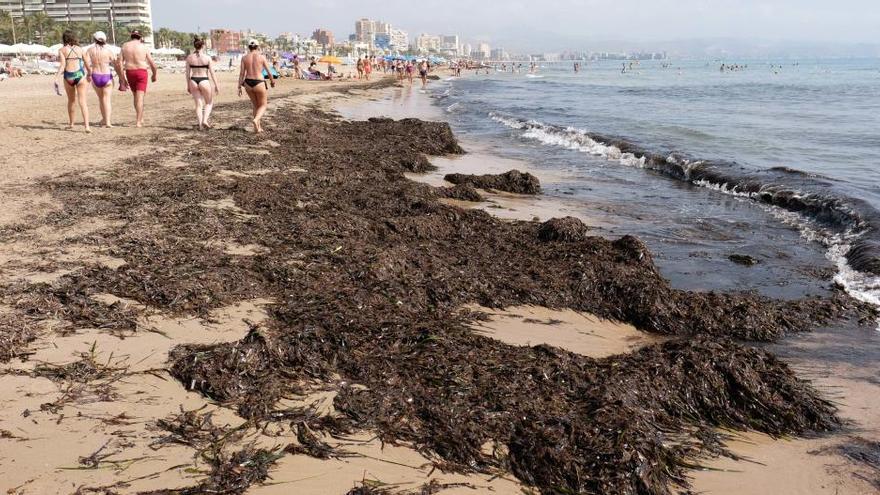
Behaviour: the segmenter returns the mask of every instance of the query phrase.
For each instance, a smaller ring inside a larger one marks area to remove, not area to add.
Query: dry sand
[[[215,424],[237,426],[245,422],[231,411],[211,403],[199,394],[189,393],[163,370],[170,350],[181,343],[213,343],[237,341],[248,332],[248,322],[259,322],[269,301],[249,301],[217,311],[208,319],[175,319],[148,310],[134,334],[115,336],[95,328],[61,329],[61,322],[42,328],[27,360],[15,360],[0,367],[0,489],[15,494],[67,494],[86,488],[109,487],[120,493],[191,486],[209,471],[192,447],[155,444],[163,436],[154,423],[188,409],[214,413]],[[122,164],[127,159],[145,153],[167,155],[165,167],[184,166],[191,123],[191,98],[183,90],[182,74],[160,74],[160,82],[151,86],[147,98],[147,128],[135,129],[129,95],[114,94],[114,129],[94,128],[92,133],[65,130],[66,112],[63,99],[51,94],[52,77],[32,76],[0,84],[0,126],[4,147],[0,167],[0,228],[42,219],[63,206],[35,187],[37,180],[76,171],[97,175]],[[409,490],[431,480],[462,485],[447,492],[474,492],[464,484],[497,493],[521,493],[517,481],[502,477],[447,475],[431,470],[431,461],[407,446],[384,446],[367,431],[358,437],[344,441],[344,449],[360,456],[352,459],[320,461],[303,456],[288,456],[277,465],[270,484],[252,489],[252,493],[343,493],[361,483],[394,485]],[[101,246],[77,241],[111,224],[95,217],[88,222],[58,230],[46,227],[31,230],[13,242],[0,242],[0,285],[20,281],[49,283],[89,262],[115,267],[125,262],[106,253]],[[326,102],[336,88],[350,87],[351,83],[323,83],[282,80],[271,94],[273,102],[294,100],[304,106]],[[54,381],[32,374],[37,367],[58,367],[89,361],[114,372],[86,384]],[[296,441],[289,431],[248,430],[240,442],[281,448]],[[215,124],[221,128],[247,125],[247,113],[217,110]],[[240,100],[234,92],[235,74],[221,74],[221,91],[218,104]],[[263,246],[224,244],[224,251],[235,256],[253,256],[263,251]],[[92,93],[88,102],[93,125],[101,118]],[[235,210],[235,202],[219,200],[203,207]],[[99,297],[105,303],[135,304],[106,295]],[[254,156],[264,155],[266,149],[255,146]],[[321,398],[332,408],[332,397]],[[278,146],[266,140],[263,147]]]
[[[172,318],[153,312],[139,321],[137,333],[116,337],[98,329],[78,328],[61,333],[44,327],[27,360],[0,365],[0,476],[0,489],[19,494],[71,493],[82,487],[113,486],[119,493],[192,485],[205,475],[206,467],[189,446],[154,444],[163,435],[154,428],[155,421],[186,410],[214,411],[216,424],[242,425],[236,414],[186,390],[163,370],[169,349],[179,344],[239,341],[249,329],[246,321],[259,322],[269,301],[248,301],[217,311],[210,320]],[[91,135],[63,130],[66,119],[64,101],[51,93],[52,78],[33,76],[0,84],[0,128],[5,146],[0,163],[0,227],[43,217],[63,206],[34,187],[34,180],[80,170],[96,175],[142,153],[167,155],[166,166],[186,166],[180,155],[186,152],[192,117],[182,74],[162,74],[148,95],[147,129],[135,129],[128,94],[114,96],[116,129],[95,128]],[[443,493],[523,493],[516,480],[503,477],[449,475],[431,471],[430,460],[407,446],[383,446],[367,432],[348,441],[326,440],[360,456],[341,460],[322,461],[302,456],[287,456],[273,469],[271,483],[248,491],[257,494],[301,494],[342,493],[362,482],[410,490],[433,478],[443,483],[466,483]],[[835,443],[835,439],[776,442],[750,435],[733,448],[767,465],[718,460],[712,467],[743,472],[710,471],[695,474],[697,489],[710,493],[869,493],[870,484],[852,475],[857,470],[840,456],[807,454]],[[491,319],[475,330],[515,345],[549,344],[596,357],[623,353],[657,341],[628,326],[603,322],[589,315],[527,307],[492,313]],[[0,283],[51,281],[91,261],[117,267],[121,262],[97,245],[71,241],[108,225],[97,217],[87,224],[57,230],[42,228],[28,232],[23,241],[0,243]],[[86,385],[63,384],[30,374],[38,366],[61,366],[85,359],[116,371]],[[861,402],[849,401],[843,415],[857,419],[866,430],[877,431],[878,394],[857,388],[870,385],[833,377],[821,384],[845,386],[847,395],[866,398]],[[325,101],[337,84],[282,80],[272,95],[277,103],[279,94],[304,105]],[[543,209],[521,197],[493,197],[511,217],[558,216],[559,209]],[[249,430],[242,441],[277,448],[295,442],[290,431]],[[245,126],[248,116],[219,109],[215,123],[220,127]],[[233,74],[222,74],[219,103],[237,101]],[[223,249],[234,256],[254,256],[264,247],[228,244]],[[482,174],[473,158],[439,164]],[[236,204],[220,200],[204,207],[234,209]],[[92,122],[100,120],[96,100],[90,95]],[[325,411],[332,408],[332,397],[305,398],[323,401]],[[117,302],[113,295],[105,295],[102,302]]]

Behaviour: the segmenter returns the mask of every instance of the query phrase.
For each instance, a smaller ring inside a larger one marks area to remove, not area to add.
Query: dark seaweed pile
[[[517,170],[513,170],[500,174],[473,175],[456,173],[457,174],[448,174],[443,178],[447,181],[457,185],[465,184],[469,184],[476,188],[501,191],[522,194],[535,195],[541,192],[540,182],[535,176],[529,173],[524,173]]]
[[[37,333],[31,324],[24,318],[11,313],[0,313],[0,363],[4,363],[15,358],[25,357],[30,353],[27,349],[28,344],[36,339]]]
[[[438,188],[438,194],[446,198],[472,202],[481,202],[485,200],[471,184],[465,183],[463,184],[459,184],[452,187],[444,187]]]
[[[730,339],[768,341],[867,310],[844,295],[795,301],[770,300],[753,293],[693,293],[674,289],[659,275],[643,242],[628,236],[615,240],[593,237],[569,220],[549,223],[501,221],[481,211],[468,211],[440,203],[437,189],[405,179],[404,172],[425,169],[425,155],[462,152],[447,125],[414,120],[346,122],[318,113],[281,112],[275,116],[274,147],[248,133],[225,131],[188,135],[200,143],[187,146],[186,168],[165,168],[162,155],[145,158],[108,178],[70,176],[45,184],[67,207],[61,215],[70,219],[94,214],[125,221],[125,227],[104,231],[104,242],[128,264],[115,270],[96,266],[68,276],[58,284],[88,294],[111,293],[166,312],[207,315],[210,310],[247,298],[274,298],[270,321],[239,342],[212,346],[181,346],[173,351],[169,368],[182,384],[229,405],[253,421],[305,421],[303,411],[277,410],[278,398],[306,392],[317,381],[336,388],[338,417],[307,421],[306,428],[334,433],[352,428],[375,430],[385,442],[410,442],[444,469],[487,472],[508,471],[545,493],[665,494],[687,484],[685,473],[701,455],[724,452],[717,427],[757,430],[776,435],[832,430],[838,425],[834,407],[770,353],[744,346]],[[481,315],[461,309],[472,303],[495,308],[527,304],[584,311],[676,338],[627,355],[595,360],[548,346],[515,347],[476,334],[467,326]],[[247,484],[263,480],[276,453],[250,452],[253,470],[226,471],[236,460],[218,455],[209,487],[221,493],[240,493]],[[263,245],[268,252],[250,257],[228,255],[209,240]],[[321,445],[307,441],[292,452],[328,453]],[[237,209],[212,206],[231,197]]]
[[[546,242],[558,241],[569,242],[573,242],[586,240],[590,236],[589,227],[578,219],[573,217],[564,217],[551,219],[541,224],[538,233],[539,239]]]

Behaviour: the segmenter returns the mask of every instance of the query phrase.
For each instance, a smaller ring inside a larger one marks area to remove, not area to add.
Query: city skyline
[[[193,0],[153,0],[154,22],[158,26],[190,31],[224,27],[271,33],[292,32],[307,34],[320,27],[333,31],[339,39],[346,39],[353,31],[355,20],[364,17],[383,20],[399,27],[414,37],[422,33],[455,33],[473,42],[490,42],[515,50],[561,50],[591,43],[617,44],[630,49],[650,48],[653,43],[697,39],[724,39],[783,44],[805,42],[823,44],[876,44],[876,32],[880,22],[880,12],[867,0],[843,0],[832,5],[814,0],[745,1],[732,5],[716,0],[663,0],[647,5],[641,2],[597,0],[547,0],[538,11],[529,3],[519,0],[508,2],[503,10],[491,5],[466,3],[459,0],[428,0],[417,3],[395,0],[329,1],[307,0],[292,5],[274,0],[225,0],[212,10]]]

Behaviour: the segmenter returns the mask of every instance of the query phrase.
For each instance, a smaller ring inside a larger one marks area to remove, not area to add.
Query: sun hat
[[[253,39],[253,38],[248,41],[248,46],[251,47],[255,47],[259,46],[259,42],[257,39]]]
[[[95,41],[106,42],[107,38],[107,34],[102,31],[98,31],[94,33],[93,38]]]

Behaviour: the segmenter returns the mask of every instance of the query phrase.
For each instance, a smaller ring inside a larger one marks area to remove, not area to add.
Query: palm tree
[[[0,41],[9,42],[6,44],[15,44],[13,33],[13,19],[10,13],[6,11],[0,11]]]
[[[32,40],[37,40],[42,43],[44,43],[47,34],[49,34],[52,27],[56,22],[44,12],[36,12],[27,17],[32,30]]]
[[[166,47],[172,39],[174,35],[173,31],[167,28],[160,28],[155,32],[154,39],[154,45],[157,47]]]

